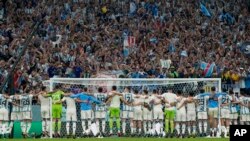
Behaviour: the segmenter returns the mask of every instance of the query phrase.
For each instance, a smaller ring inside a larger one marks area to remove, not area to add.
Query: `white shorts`
[[[197,112],[197,118],[200,120],[204,120],[208,119],[208,115],[207,112]]]
[[[76,109],[67,109],[66,112],[66,121],[77,121],[77,118]]]
[[[4,108],[1,108],[0,111],[0,120],[7,121],[9,120],[9,115],[8,117],[9,113],[8,115],[8,110]]]
[[[238,113],[231,113],[230,115],[230,119],[233,120],[237,120],[238,118]]]
[[[31,120],[32,118],[32,112],[30,111],[26,111],[28,112],[21,112],[22,114],[22,119],[26,120],[25,119]]]
[[[243,114],[242,116],[241,114],[240,121],[245,121],[243,122],[247,121],[250,121],[250,116],[247,114]]]
[[[11,120],[13,121],[17,120],[21,120],[22,118],[22,113],[20,112],[12,112],[11,115]]]
[[[225,119],[229,119],[230,117],[230,110],[228,109],[221,109],[220,113],[221,111],[221,118]]]
[[[208,111],[208,115],[215,118],[218,118],[218,108],[209,108]]]
[[[176,121],[180,121],[185,122],[186,120],[186,112],[178,111],[177,109],[176,114],[175,122]]]
[[[104,111],[96,111],[95,114],[95,118],[100,119],[105,119],[106,117],[106,112]]]
[[[122,118],[125,119],[129,119],[133,118],[134,114],[134,112],[132,111],[122,111]]]
[[[82,120],[91,119],[93,118],[93,114],[92,110],[81,110],[81,118]]]
[[[152,120],[153,119],[152,116],[152,111],[146,110],[148,109],[143,109],[143,120]]]
[[[41,108],[41,116],[43,119],[47,119],[50,118],[50,109],[46,108]]]
[[[141,122],[142,118],[142,110],[135,110],[134,113],[134,118],[132,119],[136,120],[140,120]]]
[[[195,121],[196,119],[196,112],[194,111],[188,111],[187,114],[187,121]]]
[[[158,120],[163,120],[164,116],[163,115],[163,111],[161,109],[157,109],[153,111],[153,119],[155,120],[160,119]]]

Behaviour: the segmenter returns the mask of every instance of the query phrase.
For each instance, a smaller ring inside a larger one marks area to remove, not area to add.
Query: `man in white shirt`
[[[143,123],[144,131],[145,134],[149,134],[149,132],[152,128],[152,111],[151,111],[147,108],[143,106],[143,121],[144,119]],[[152,98],[149,94],[147,90],[143,90],[142,98],[144,99],[144,103],[148,105],[149,105],[151,100],[152,100]]]
[[[127,133],[126,132],[125,127],[126,129],[126,121],[127,119],[130,125],[129,127],[131,128],[131,133],[133,134],[132,122],[133,120],[132,121],[133,117],[133,109],[134,111],[133,107],[125,104],[123,104],[122,109],[122,126],[123,134]],[[134,94],[130,92],[130,87],[126,87],[123,93],[121,94],[123,94],[123,98],[129,103],[131,103],[132,102],[134,98]]]
[[[152,98],[153,99],[149,102],[153,104],[153,122],[154,128],[153,126],[154,130],[156,125],[158,123],[160,123],[160,134],[164,134],[162,133],[163,131],[163,118],[162,103],[162,96],[160,95],[159,94],[155,88],[153,91]]]
[[[194,93],[192,92],[190,92],[188,97],[187,100],[186,109],[187,107],[187,116],[188,128],[188,132],[189,136],[191,135],[195,136],[196,132],[196,108],[195,102],[190,100],[191,99],[193,99],[194,95]],[[191,126],[193,131],[191,134]]]
[[[172,134],[173,136],[174,126],[175,110],[176,110],[175,103],[177,102],[177,98],[178,98],[176,94],[172,93],[172,90],[170,89],[169,88],[168,92],[163,94],[162,96],[165,103],[165,130],[166,134],[169,134],[169,128],[170,130],[170,134]]]
[[[50,128],[49,128],[51,123],[50,122],[51,115],[50,112],[51,107],[50,98],[47,98],[42,95],[45,95],[46,93],[46,87],[42,87],[42,91],[38,94],[38,100],[41,106],[41,110],[42,124],[42,133],[44,138],[45,136],[49,137]]]
[[[185,136],[186,124],[186,110],[185,105],[187,100],[188,99],[182,96],[182,92],[180,91],[178,91],[177,94],[178,97],[176,107],[177,108],[176,113],[176,118],[175,120],[177,133],[178,135],[178,137],[183,137]]]

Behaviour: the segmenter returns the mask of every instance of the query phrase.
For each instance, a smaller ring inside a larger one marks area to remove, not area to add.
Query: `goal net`
[[[76,93],[82,92],[83,88],[88,88],[88,92],[93,94],[98,92],[98,87],[102,87],[104,93],[108,93],[111,89],[112,86],[117,86],[117,90],[123,94],[125,87],[130,87],[132,94],[134,90],[138,90],[140,95],[143,90],[147,90],[151,94],[153,90],[157,90],[160,95],[168,91],[167,90],[171,89],[173,93],[175,93],[180,90],[185,98],[190,93],[199,94],[202,89],[206,92],[210,92],[212,87],[216,87],[216,91],[221,92],[221,79],[213,78],[208,78],[194,79],[190,78],[178,79],[140,79],[108,78],[52,78],[42,83],[47,87],[48,91],[53,91],[57,85],[61,90],[66,92],[70,90],[71,92]],[[76,103],[77,118],[76,129],[76,136],[82,136],[83,132],[79,103]],[[61,135],[66,135],[66,121],[65,117],[66,111],[66,107],[63,103],[62,126],[61,131]],[[127,122],[125,128],[126,134],[129,134],[131,129],[129,122]],[[106,134],[109,130],[108,118],[105,119],[107,123],[104,131]],[[72,132],[72,126],[70,126],[70,132]],[[93,113],[95,113],[95,109],[93,106]],[[95,116],[93,116],[93,121],[95,121]],[[209,124],[208,127],[209,129]]]

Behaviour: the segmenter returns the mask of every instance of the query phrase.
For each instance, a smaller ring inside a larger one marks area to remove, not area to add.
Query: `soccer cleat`
[[[225,138],[225,133],[223,131],[221,134],[222,139],[223,138]]]
[[[122,133],[120,132],[118,132],[117,135],[118,137],[122,137]]]
[[[76,135],[72,135],[72,138],[75,139],[76,139]]]

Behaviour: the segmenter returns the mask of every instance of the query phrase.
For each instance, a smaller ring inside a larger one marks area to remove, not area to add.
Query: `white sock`
[[[144,121],[143,124],[145,134],[146,132],[147,134],[147,121]]]
[[[226,131],[228,134],[229,130],[229,127],[226,127]]]
[[[161,126],[161,133],[165,132],[164,131],[163,122],[160,122]]]
[[[29,133],[31,126],[31,122],[27,122],[26,131],[26,133]]]
[[[193,134],[196,134],[196,127],[197,126],[193,125]]]
[[[204,121],[204,132],[207,133],[207,123],[208,122]]]
[[[180,127],[179,123],[176,123],[176,127],[175,127],[177,131],[177,134],[180,134]]]
[[[25,122],[21,122],[20,126],[21,125],[22,134],[23,133],[25,133],[26,129],[26,123]]]
[[[124,121],[123,120],[122,125],[123,134],[125,134],[126,126],[126,121]]]
[[[76,127],[76,122],[71,123],[74,125],[72,125],[73,127],[73,135],[75,135]]]
[[[98,118],[96,122],[97,128],[98,133],[100,133],[100,122],[101,122]]]
[[[91,120],[89,118],[88,123],[88,129],[90,129],[91,124]]]
[[[46,119],[46,131],[49,132],[50,132],[50,128],[51,126],[49,118],[47,121]]]
[[[13,121],[10,121],[9,128],[8,127],[8,132],[11,133],[13,126]]]
[[[83,133],[86,129],[85,120],[82,121],[82,125]]]
[[[3,130],[2,127],[3,129],[3,124],[1,122],[0,124],[0,134],[3,134]]]
[[[182,134],[185,134],[186,129],[186,125],[184,124],[182,124]]]
[[[139,128],[139,132],[140,134],[142,129],[140,128]]]
[[[188,134],[192,133],[191,132],[191,126],[189,124],[188,129]]]
[[[46,130],[46,121],[44,119],[42,122],[42,131],[45,132]]]
[[[101,120],[102,124],[102,133],[106,133],[105,132],[106,121],[105,120]]]
[[[148,131],[152,129],[152,122],[150,120],[148,123]]]
[[[66,130],[68,136],[69,134],[70,122],[66,122]]]
[[[202,121],[199,121],[198,125],[199,127],[199,132],[202,133]],[[204,122],[204,124],[205,124],[205,123]],[[205,130],[205,127],[204,128]]]

